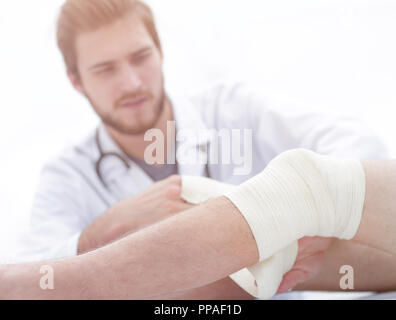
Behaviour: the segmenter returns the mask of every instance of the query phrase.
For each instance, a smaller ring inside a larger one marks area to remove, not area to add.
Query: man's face
[[[114,23],[89,33],[81,33],[76,40],[76,52],[80,91],[88,98],[96,112],[101,118],[104,123],[122,133],[135,135],[143,133],[149,129],[154,127],[158,120],[164,107],[165,98],[162,69],[162,57],[152,38],[139,18],[134,15],[127,15]]]

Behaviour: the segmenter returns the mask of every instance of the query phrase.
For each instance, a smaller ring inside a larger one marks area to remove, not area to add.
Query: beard
[[[87,95],[87,98],[98,115],[105,125],[109,126],[120,133],[130,135],[141,135],[156,126],[165,108],[166,97],[164,88],[162,87],[160,94],[157,98],[151,93],[147,92],[129,93],[124,95],[115,102],[111,111],[109,112],[103,112],[93,100],[92,98]],[[129,99],[133,99],[137,97],[147,97],[146,105],[144,106],[144,110],[140,110],[133,115],[129,112],[124,112],[122,105],[122,103]]]

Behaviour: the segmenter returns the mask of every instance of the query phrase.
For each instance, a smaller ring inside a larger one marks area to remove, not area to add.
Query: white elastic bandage
[[[284,274],[290,270],[294,264],[297,254],[298,248],[297,242],[296,242],[271,257],[253,266],[243,269],[236,273],[230,275],[230,278],[251,295],[263,299],[267,299],[273,296],[276,292],[282,280]],[[199,204],[205,201],[221,196],[227,192],[234,190],[236,186],[219,182],[211,179],[201,177],[189,176],[182,176],[182,185],[181,198],[190,203],[195,204]],[[256,280],[257,286],[255,285]]]
[[[258,246],[260,261],[267,259],[280,250],[297,240],[305,236],[312,236],[335,237],[341,239],[351,239],[355,236],[361,220],[365,196],[365,175],[363,167],[359,161],[342,159],[318,155],[308,150],[298,149],[283,153],[270,162],[263,172],[232,190],[224,195],[231,200],[248,222]]]

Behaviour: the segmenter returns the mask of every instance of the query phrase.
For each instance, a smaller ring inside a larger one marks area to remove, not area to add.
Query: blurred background
[[[355,116],[372,128],[386,143],[392,157],[396,157],[396,123],[396,2],[392,0],[254,0],[166,0],[147,0],[155,13],[165,55],[165,75],[168,88],[174,91],[185,92],[223,80],[250,82],[261,87],[263,93],[270,100],[286,102],[291,105],[302,105],[324,113],[340,113]],[[73,90],[67,79],[62,59],[56,46],[55,33],[56,17],[63,0],[15,0],[0,2],[0,200],[0,260],[10,261],[18,235],[27,226],[30,208],[41,166],[65,147],[78,141],[93,129],[98,121],[87,102]]]

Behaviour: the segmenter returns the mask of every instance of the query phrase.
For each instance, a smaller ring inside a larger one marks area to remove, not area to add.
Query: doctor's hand
[[[334,240],[333,238],[315,237],[304,237],[298,241],[299,248],[296,260],[294,265],[290,271],[284,275],[277,293],[283,293],[292,289],[299,284],[307,281],[315,277],[319,272],[322,266],[324,254]]]
[[[96,220],[90,226],[83,230],[79,240],[78,253],[79,254],[96,249],[134,232],[153,224],[192,207],[193,205],[187,203],[180,198],[181,190],[181,176],[171,176],[166,179],[158,182],[154,184],[142,193],[131,197],[118,203]]]

